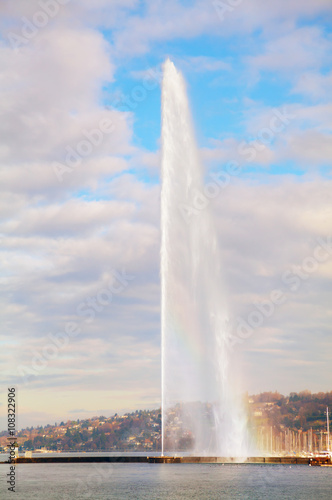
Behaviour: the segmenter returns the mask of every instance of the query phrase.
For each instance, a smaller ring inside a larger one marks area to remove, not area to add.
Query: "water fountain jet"
[[[193,455],[246,456],[245,435],[245,416],[233,387],[229,363],[229,344],[230,336],[226,296],[222,281],[222,272],[217,234],[211,211],[204,195],[204,173],[195,138],[184,79],[171,61],[167,60],[164,65],[162,89],[162,181],[161,204],[161,319],[162,341],[162,454],[178,452],[186,446]]]

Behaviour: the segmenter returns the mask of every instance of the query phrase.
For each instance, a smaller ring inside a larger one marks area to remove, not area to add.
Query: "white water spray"
[[[171,61],[167,60],[164,65],[164,72],[162,88],[162,173],[161,218],[162,239],[161,248],[161,311],[162,339],[162,453],[175,453],[189,447],[192,454],[246,457],[245,416],[233,386],[229,361],[229,334],[227,306],[222,279],[217,235],[209,208],[203,195],[204,189],[203,169],[197,149],[184,79]]]

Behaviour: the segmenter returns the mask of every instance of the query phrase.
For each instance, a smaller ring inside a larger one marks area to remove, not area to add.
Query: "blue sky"
[[[86,416],[160,406],[160,296],[159,267],[160,221],[160,91],[162,62],[169,56],[185,75],[195,128],[207,182],[235,160],[241,169],[211,202],[218,228],[233,319],[247,321],[251,313],[278,288],[287,298],[244,342],[237,343],[244,391],[331,390],[331,296],[332,258],[330,253],[332,192],[331,167],[332,6],[330,0],[276,1],[251,0],[216,2],[210,1],[54,0],[51,15],[44,1],[4,1],[0,5],[0,97],[1,237],[3,329],[0,336],[2,386],[17,385],[20,401],[20,425],[33,425]],[[294,292],[287,278],[300,282]],[[67,334],[71,324],[76,323],[76,334]],[[134,279],[115,277],[123,272]],[[5,428],[4,398],[1,407]],[[122,104],[127,95],[131,105]]]

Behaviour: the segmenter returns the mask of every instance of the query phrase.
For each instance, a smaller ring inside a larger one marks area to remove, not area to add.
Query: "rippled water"
[[[17,490],[15,494],[6,491],[5,476],[8,471],[8,464],[0,465],[0,499],[44,500],[95,499],[105,500],[112,499],[131,500],[144,499],[148,500],[199,499],[247,499],[260,500],[281,499],[294,500],[331,499],[332,479],[332,468],[310,467],[303,465],[253,465],[161,464],[21,464],[17,466]]]

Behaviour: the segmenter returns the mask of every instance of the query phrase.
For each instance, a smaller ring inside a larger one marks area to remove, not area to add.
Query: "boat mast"
[[[330,452],[330,448],[329,433],[329,412],[328,407],[326,407],[327,423],[327,451]]]

